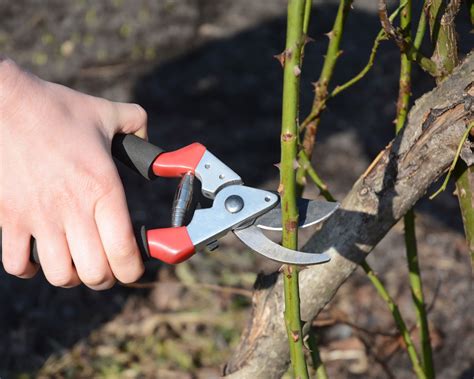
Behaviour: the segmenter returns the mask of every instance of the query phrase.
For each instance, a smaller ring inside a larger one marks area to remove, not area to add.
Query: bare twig
[[[474,122],[471,122],[471,123],[466,129],[458,145],[455,156],[451,165],[448,170],[448,172],[443,183],[439,189],[429,197],[430,200],[434,199],[434,198],[446,189],[447,185],[452,173],[454,170],[459,158],[461,151],[463,145],[468,137],[471,130],[474,126]]]
[[[378,0],[378,11],[379,17],[382,27],[385,32],[387,36],[393,39],[402,51],[406,49],[406,43],[403,35],[394,27],[389,19],[387,7],[385,0]]]
[[[388,293],[380,280],[366,261],[362,261],[361,265],[370,280],[376,289],[378,293],[386,303],[391,312],[397,327],[405,343],[407,351],[413,366],[413,369],[418,378],[425,379],[426,377],[425,373],[421,364],[408,328],[407,327],[400,313],[397,305]]]
[[[438,76],[438,70],[436,64],[430,59],[426,57],[412,44],[410,40],[406,39],[404,35],[392,25],[388,17],[385,0],[379,0],[379,17],[383,28],[386,34],[396,42],[402,52],[411,60],[417,62],[422,69],[433,76]]]
[[[374,349],[373,345],[363,336],[359,334],[358,336],[362,342],[369,353],[373,356],[375,360],[382,368],[386,374],[389,379],[393,379],[397,378],[395,376],[389,367],[386,361],[386,359],[381,358]]]
[[[211,284],[205,283],[193,283],[173,282],[178,284],[179,286],[193,290],[198,289],[205,289],[218,292],[234,295],[238,295],[250,298],[252,297],[252,291],[242,288],[230,287]],[[165,284],[159,281],[153,281],[155,282],[137,283],[121,284],[122,286],[131,288],[144,289],[150,289]]]
[[[325,109],[328,96],[328,87],[332,77],[337,60],[341,54],[340,45],[344,29],[345,22],[353,0],[340,0],[336,18],[332,29],[327,35],[329,39],[329,43],[324,60],[323,66],[318,81],[314,84],[315,90],[315,94],[312,107],[310,113],[301,124],[300,131],[304,131],[304,135],[302,145],[305,153],[309,160],[311,160],[313,150],[318,126],[319,126],[321,112]],[[298,194],[301,194],[304,184],[304,180],[306,173],[305,168],[299,167],[297,171]]]
[[[386,40],[387,36],[383,28],[379,32],[376,37],[369,57],[368,62],[364,68],[354,77],[345,83],[341,85],[336,86],[329,96],[331,98],[335,96],[344,90],[356,83],[364,77],[373,65],[377,51],[381,41]],[[405,1],[390,15],[389,20],[391,23],[396,18],[405,5],[406,5],[407,1]]]
[[[419,20],[417,29],[413,43],[416,49],[420,49],[423,39],[425,35],[427,23],[427,16],[428,10],[427,5],[427,1],[424,1]]]

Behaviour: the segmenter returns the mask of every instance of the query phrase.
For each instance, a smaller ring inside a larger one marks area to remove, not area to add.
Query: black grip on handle
[[[137,244],[143,261],[145,262],[150,260],[150,256],[146,234],[146,230],[143,225],[141,228],[135,231],[135,235]],[[30,261],[34,263],[40,264],[37,248],[36,240],[31,236],[30,245]],[[2,239],[2,228],[0,228],[0,263],[2,260],[2,245],[1,243]]]
[[[151,180],[156,177],[152,171],[152,165],[155,160],[164,150],[134,135],[118,134],[113,138],[112,145],[112,155],[126,165],[147,179]]]

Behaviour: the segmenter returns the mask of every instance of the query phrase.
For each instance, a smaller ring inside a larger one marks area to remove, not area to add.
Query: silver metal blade
[[[272,260],[282,263],[298,265],[311,265],[323,263],[329,261],[330,257],[326,254],[322,253],[311,253],[292,250],[279,245],[267,238],[260,229],[253,225],[247,228],[233,230],[234,234],[245,244],[254,251]]]
[[[337,202],[331,202],[315,200],[310,200],[301,198],[296,202],[299,210],[299,221],[298,228],[305,228],[316,224],[325,220],[336,211],[340,204]],[[280,231],[282,230],[281,217],[282,219],[281,204],[280,204],[256,219],[254,224],[258,227],[265,230]]]

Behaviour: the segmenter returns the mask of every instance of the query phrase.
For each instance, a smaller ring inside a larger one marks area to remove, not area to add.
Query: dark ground
[[[39,76],[110,100],[138,102],[148,110],[150,140],[170,150],[198,140],[237,171],[249,185],[275,189],[278,181],[279,141],[282,70],[273,56],[283,49],[285,30],[285,1],[218,0],[142,1],[121,0],[95,1],[60,1],[0,1],[0,50]],[[50,287],[41,276],[31,281],[17,280],[0,271],[0,377],[141,378],[218,378],[221,366],[237,341],[248,313],[249,301],[246,293],[234,294],[228,287],[250,288],[258,271],[276,268],[248,253],[230,236],[216,253],[199,255],[174,269],[150,265],[143,281],[160,281],[150,289],[116,287],[100,294],[82,287],[67,290]],[[435,362],[439,378],[472,378],[474,374],[474,345],[472,315],[472,275],[456,202],[451,189],[432,201],[423,200],[417,207],[417,233],[435,351]],[[373,157],[393,136],[398,69],[398,52],[390,42],[383,43],[371,72],[363,81],[331,101],[322,121],[315,157],[316,168],[338,198],[342,198]],[[318,318],[322,336],[321,347],[331,378],[408,378],[413,376],[398,338],[384,336],[376,331],[394,332],[391,316],[362,272],[358,272],[344,285],[327,311]],[[341,83],[356,74],[365,64],[379,25],[373,0],[356,0],[350,16],[334,83]],[[415,325],[408,287],[401,225],[397,225],[376,249],[370,262],[377,269],[410,325]],[[157,227],[168,223],[175,183],[163,180],[150,184],[121,169],[134,222]],[[302,81],[302,115],[307,113],[312,98],[311,83],[317,78],[327,41],[323,33],[329,32],[337,5],[333,0],[316,4],[310,34],[316,41],[307,46]],[[464,12],[458,19],[462,50],[465,54],[474,45]],[[413,92],[415,98],[434,85],[424,74],[415,71]],[[309,187],[307,197],[317,197],[316,189]]]

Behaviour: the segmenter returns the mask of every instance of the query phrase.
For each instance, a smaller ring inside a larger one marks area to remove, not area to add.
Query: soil
[[[201,142],[242,176],[248,185],[270,189],[277,189],[282,75],[279,63],[272,57],[284,50],[286,1],[136,0],[15,1],[0,1],[0,50],[40,77],[116,101],[134,101],[144,106],[149,114],[149,140],[170,150],[195,141]],[[257,273],[278,268],[250,253],[230,235],[216,252],[199,254],[187,263],[172,268],[154,262],[148,266],[141,288],[118,286],[103,292],[94,292],[82,286],[74,289],[52,288],[41,275],[27,282],[7,275],[0,267],[0,378],[58,377],[75,378],[217,378],[239,337],[250,308],[249,292]],[[474,345],[472,289],[472,273],[453,187],[432,201],[423,200],[416,206],[418,247],[439,378],[472,378],[474,374]],[[367,77],[331,101],[323,116],[313,163],[336,197],[341,199],[372,159],[393,138],[400,55],[392,42],[384,42]],[[317,321],[322,357],[332,378],[406,378],[415,377],[388,310],[362,271],[353,274]],[[341,83],[355,75],[365,65],[374,39],[380,27],[373,0],[356,0],[350,14],[333,83]],[[369,258],[397,302],[415,338],[418,333],[408,284],[402,225],[395,226]],[[167,226],[176,183],[167,179],[149,183],[120,167],[132,218],[137,225]],[[337,7],[337,1],[316,1],[309,34],[315,41],[307,45],[302,76],[301,114],[307,114],[312,101],[312,84],[319,74],[329,32]],[[457,22],[462,55],[474,46],[474,34],[469,33],[468,16],[463,8]],[[422,72],[414,70],[413,98],[432,88],[434,83]],[[304,196],[316,198],[319,192],[310,184]]]

